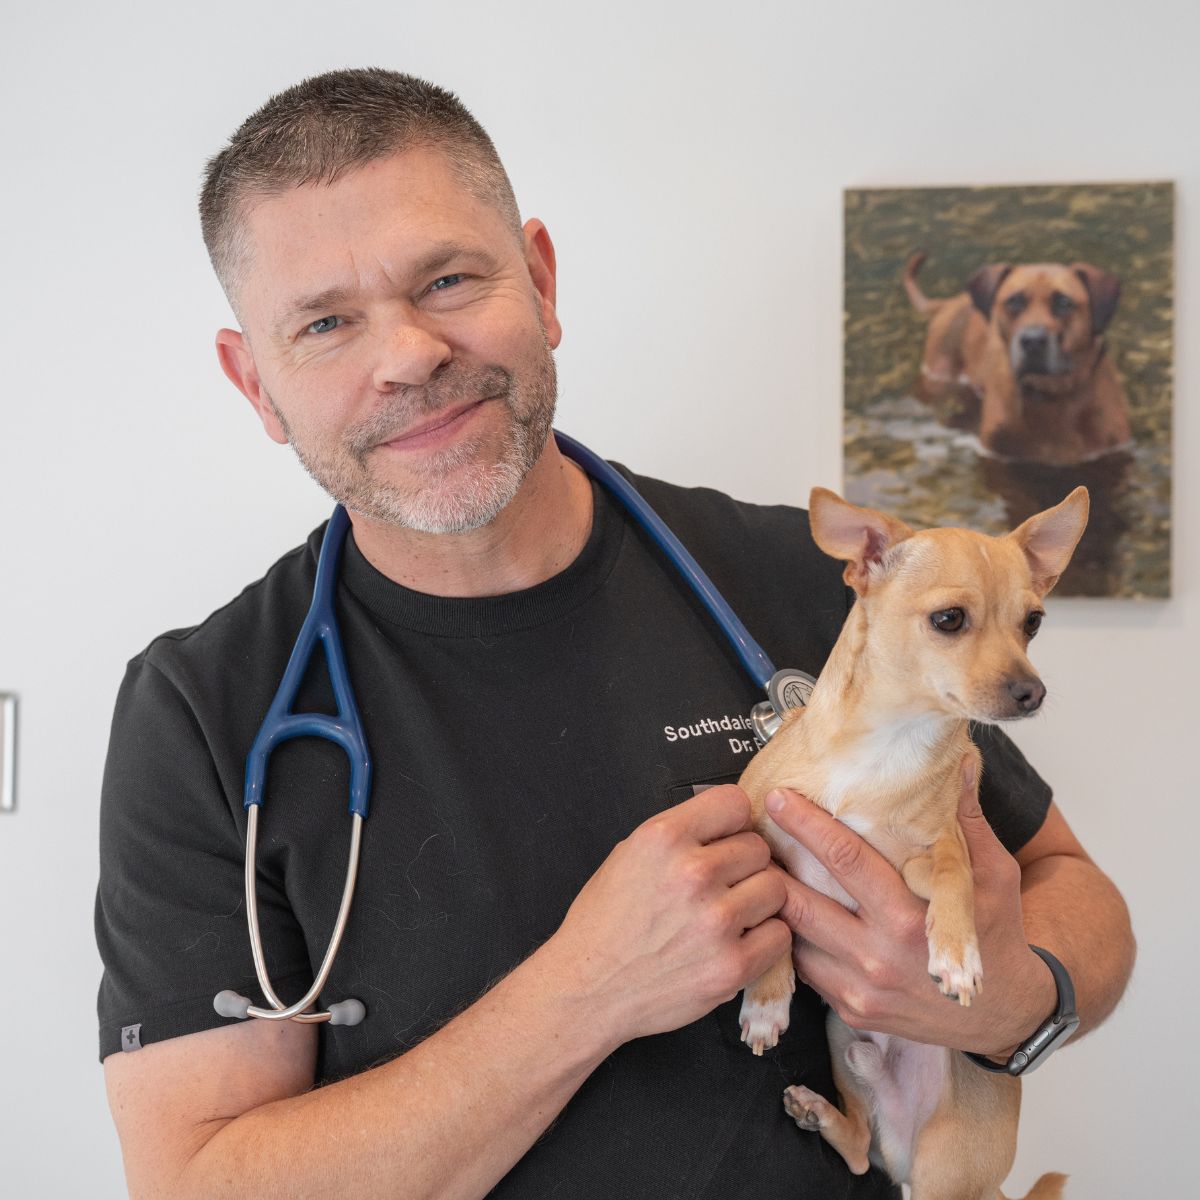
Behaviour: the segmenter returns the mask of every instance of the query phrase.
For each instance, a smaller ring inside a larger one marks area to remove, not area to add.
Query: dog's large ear
[[[1041,596],[1046,595],[1054,586],[1069,562],[1087,523],[1090,502],[1087,489],[1080,485],[1061,503],[1028,519],[1008,536],[1020,545],[1031,568],[1033,589]]]
[[[1121,283],[1119,279],[1105,271],[1083,262],[1076,262],[1071,268],[1083,282],[1089,295],[1093,336],[1097,336],[1107,327],[1115,312],[1119,299]]]
[[[872,565],[878,565],[891,547],[911,536],[914,531],[901,521],[877,511],[852,505],[828,489],[817,487],[812,490],[809,505],[811,530],[816,543],[827,555],[847,562],[843,579],[860,596],[865,594]]]
[[[985,317],[990,319],[995,297],[1002,283],[1013,268],[1010,264],[998,263],[983,266],[974,273],[967,282],[966,289],[976,307]]]

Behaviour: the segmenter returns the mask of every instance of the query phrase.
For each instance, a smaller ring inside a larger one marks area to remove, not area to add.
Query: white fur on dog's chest
[[[837,817],[847,799],[863,793],[885,793],[907,790],[927,767],[933,749],[945,735],[946,718],[939,714],[927,714],[918,718],[895,721],[882,725],[855,743],[851,753],[835,759],[828,767],[821,793],[822,806]]]

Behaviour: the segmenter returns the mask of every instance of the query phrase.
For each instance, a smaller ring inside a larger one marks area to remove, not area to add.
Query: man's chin
[[[401,490],[393,486],[379,485],[355,496],[347,505],[367,518],[381,523],[422,533],[439,535],[468,533],[490,524],[513,501],[525,476],[514,465],[503,462],[487,468],[471,467],[453,473],[455,478],[443,478],[420,487]]]

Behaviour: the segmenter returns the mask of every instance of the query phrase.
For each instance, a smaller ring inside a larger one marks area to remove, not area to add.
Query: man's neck
[[[591,483],[583,470],[560,454],[553,437],[510,503],[490,524],[465,534],[426,534],[376,521],[351,513],[355,542],[366,559],[387,578],[415,591],[446,597],[480,597],[506,594],[535,586],[565,569],[579,555],[590,533],[593,516]]]

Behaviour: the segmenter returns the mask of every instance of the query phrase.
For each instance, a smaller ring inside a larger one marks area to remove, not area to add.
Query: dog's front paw
[[[937,983],[942,994],[957,1001],[962,1007],[969,1007],[974,997],[982,992],[982,965],[978,946],[973,938],[956,950],[940,944],[931,939],[928,971],[932,979]]]
[[[744,996],[740,1014],[741,1040],[748,1044],[754,1055],[761,1056],[764,1050],[775,1047],[780,1037],[788,1028],[790,1016],[790,996],[766,1001],[755,999],[748,993]]]

